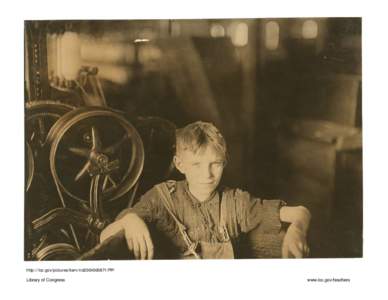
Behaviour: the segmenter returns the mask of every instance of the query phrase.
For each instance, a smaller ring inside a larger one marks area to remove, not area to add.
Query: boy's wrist
[[[131,211],[128,211],[124,213],[118,220],[120,223],[124,223],[131,219],[135,217],[138,217],[137,214]]]
[[[300,231],[306,235],[309,227],[309,220],[308,222],[304,221],[305,222],[301,221],[296,221],[292,223],[291,224],[291,225],[296,228]]]

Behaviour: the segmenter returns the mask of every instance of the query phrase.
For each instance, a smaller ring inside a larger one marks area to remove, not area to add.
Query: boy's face
[[[195,153],[189,150],[181,151],[178,155],[174,157],[175,166],[185,176],[190,188],[190,190],[200,194],[211,194],[217,187],[221,179],[225,163],[225,158],[216,152],[212,147],[208,146],[204,151],[198,151]]]

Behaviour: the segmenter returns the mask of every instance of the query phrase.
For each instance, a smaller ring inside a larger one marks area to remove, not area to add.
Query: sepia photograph
[[[24,2],[16,0],[7,4],[2,14],[1,39],[3,116],[2,120],[3,204],[1,257],[3,263],[0,273],[4,294],[31,299],[183,299],[300,299],[368,298],[372,291],[384,298],[387,241],[384,237],[387,202],[385,196],[388,141],[385,137],[388,92],[386,81],[388,43],[384,36],[385,10],[377,3],[346,1],[204,1],[73,1],[46,3],[42,1]]]
[[[362,33],[362,17],[304,17],[294,18],[102,20],[24,20],[24,115],[25,139],[24,261],[173,259],[363,258]]]

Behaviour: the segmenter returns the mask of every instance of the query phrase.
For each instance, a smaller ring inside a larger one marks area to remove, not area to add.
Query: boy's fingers
[[[294,244],[293,243],[290,247],[290,249],[295,258],[301,258],[303,257],[301,249],[300,249]]]
[[[115,223],[114,225],[113,223],[109,225],[101,232],[100,237],[100,241],[101,243],[111,236],[115,234],[115,233],[119,231],[119,228],[116,228]]]
[[[143,237],[142,236],[138,238],[139,245],[140,249],[140,259],[142,260],[146,259],[147,255],[147,246]]]
[[[127,243],[128,249],[128,250],[132,252],[133,250],[133,245],[132,236],[127,233],[129,232],[125,231],[124,232],[125,238]]]
[[[149,235],[145,235],[144,238],[145,244],[146,242],[147,250],[147,254],[148,254],[146,258],[147,259],[153,259],[154,251],[153,244],[151,239]]]
[[[132,238],[127,238],[126,240],[127,242],[128,250],[132,253],[134,249],[133,244],[133,242]]]
[[[310,250],[308,246],[306,244],[304,247],[304,251],[305,257],[308,257],[310,252]]]
[[[135,239],[133,239],[133,250],[135,258],[135,259],[139,259],[140,257],[140,246],[138,241],[135,237]]]
[[[303,252],[304,246],[302,242],[301,241],[297,243],[298,250],[302,252]]]

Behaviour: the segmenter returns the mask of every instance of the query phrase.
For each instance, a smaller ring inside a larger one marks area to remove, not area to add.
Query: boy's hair
[[[177,130],[176,133],[176,155],[183,151],[188,150],[192,151],[193,153],[197,153],[199,151],[205,150],[207,146],[211,146],[216,152],[224,158],[226,163],[227,157],[227,150],[226,143],[224,138],[217,128],[211,123],[201,121],[197,121]]]

